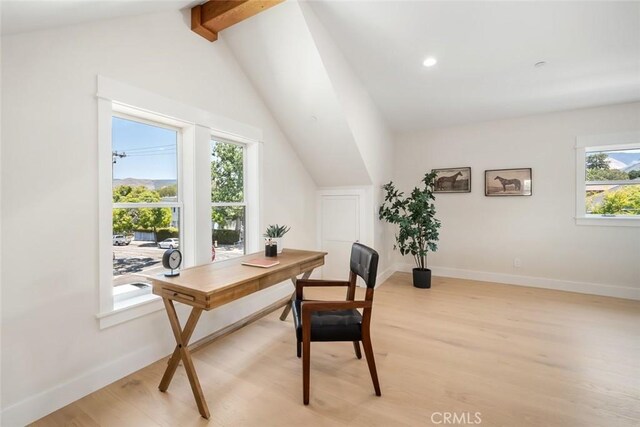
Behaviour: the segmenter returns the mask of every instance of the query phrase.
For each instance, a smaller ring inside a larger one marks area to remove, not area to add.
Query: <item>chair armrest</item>
[[[312,312],[323,311],[342,310],[357,309],[372,308],[372,301],[303,301],[301,305],[301,309],[303,317],[306,315],[309,316]]]
[[[301,300],[303,299],[303,287],[326,287],[345,286],[349,286],[350,282],[346,281],[330,280],[304,279],[297,279],[296,282],[296,299]]]
[[[349,281],[331,280],[306,279],[305,279],[297,279],[296,284],[304,287],[309,286],[349,286],[350,282]]]

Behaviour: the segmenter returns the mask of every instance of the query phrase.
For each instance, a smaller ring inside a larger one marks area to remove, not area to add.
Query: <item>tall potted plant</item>
[[[398,248],[402,255],[412,254],[417,267],[413,269],[413,283],[416,288],[431,288],[431,270],[427,268],[427,253],[436,251],[439,238],[440,221],[435,218],[434,191],[436,176],[435,172],[426,173],[422,180],[423,188],[415,187],[409,196],[405,197],[403,192],[399,192],[391,181],[383,187],[385,194],[384,201],[379,210],[379,218],[399,227],[394,249]]]

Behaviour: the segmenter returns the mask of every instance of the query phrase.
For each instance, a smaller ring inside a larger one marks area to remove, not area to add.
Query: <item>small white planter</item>
[[[277,252],[278,254],[282,253],[283,249],[283,237],[278,237],[280,238],[272,238],[271,240],[276,243],[277,247]]]

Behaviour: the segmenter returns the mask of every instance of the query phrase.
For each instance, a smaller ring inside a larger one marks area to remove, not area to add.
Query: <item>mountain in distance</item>
[[[148,188],[152,190],[157,190],[164,187],[177,184],[175,179],[156,180],[150,179],[124,178],[126,179],[113,179],[113,187],[124,185],[135,187],[136,186],[143,186]]]
[[[613,159],[620,162],[624,164],[623,168],[624,167],[628,167],[635,164],[640,162],[640,153],[636,152],[608,152],[609,159]],[[619,168],[610,163],[611,167],[618,169]]]
[[[625,172],[637,171],[640,170],[640,161],[637,162],[628,166],[623,169],[621,169]]]
[[[624,170],[627,166],[627,164],[621,161],[611,157],[610,157],[606,159],[611,169],[613,169]]]

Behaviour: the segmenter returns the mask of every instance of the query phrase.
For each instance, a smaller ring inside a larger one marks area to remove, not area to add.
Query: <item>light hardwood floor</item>
[[[311,343],[311,402],[306,408],[302,403],[302,365],[295,353],[295,340],[291,317],[285,323],[278,320],[279,311],[194,352],[194,360],[211,412],[210,421],[200,418],[182,366],[166,394],[156,389],[166,364],[166,358],[77,401],[33,424],[39,426],[194,426],[207,424],[221,426],[419,426],[440,425],[444,412],[455,413],[473,422],[477,411],[483,426],[640,426],[640,302],[523,287],[436,277],[431,290],[413,289],[410,274],[396,273],[375,292],[372,337],[383,397],[375,397],[366,362],[355,358],[352,343]],[[336,289],[308,293],[313,297],[335,297]]]

